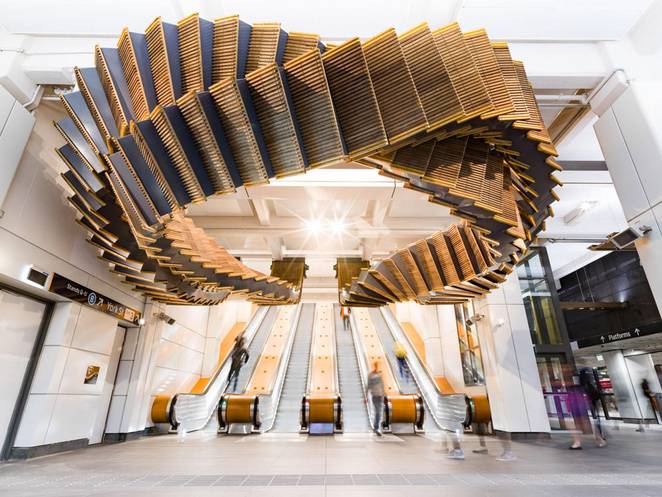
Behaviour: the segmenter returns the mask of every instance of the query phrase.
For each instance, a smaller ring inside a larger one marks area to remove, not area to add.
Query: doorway
[[[52,308],[50,303],[32,297],[20,291],[0,285],[0,367],[0,396],[3,400],[0,404],[0,459],[7,459],[14,440],[41,349]]]

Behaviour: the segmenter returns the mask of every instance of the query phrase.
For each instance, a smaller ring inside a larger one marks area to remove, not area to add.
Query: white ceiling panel
[[[249,201],[242,199],[229,199],[221,197],[211,197],[206,202],[199,204],[193,204],[187,208],[187,212],[193,216],[228,216],[232,217],[239,216],[253,216],[253,211]]]
[[[617,40],[623,38],[650,5],[652,0],[580,0],[465,0],[459,12],[458,19],[464,31],[485,27],[491,38],[506,40],[557,40],[561,41],[580,40]]]
[[[412,190],[401,188],[395,190],[390,206],[388,214],[391,217],[419,218],[424,217],[445,217],[449,216],[449,209],[445,207],[429,202],[426,195],[420,193]]]
[[[304,220],[313,219],[331,220],[348,219],[364,216],[368,206],[368,201],[364,199],[359,198],[360,192],[356,191],[357,198],[353,198],[338,200],[327,200],[317,199],[312,195],[307,199],[296,198],[291,200],[271,200],[275,215],[283,217],[296,217]]]

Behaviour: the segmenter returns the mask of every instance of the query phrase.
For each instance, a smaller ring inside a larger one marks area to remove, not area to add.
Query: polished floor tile
[[[357,496],[444,495],[480,497],[524,496],[529,497],[662,497],[662,450],[662,432],[650,430],[642,435],[626,428],[611,433],[608,447],[599,449],[586,440],[584,451],[567,451],[567,436],[555,435],[550,439],[513,442],[517,461],[503,462],[495,460],[502,448],[498,440],[488,439],[489,454],[473,454],[479,443],[474,437],[464,437],[465,460],[446,459],[441,439],[420,436],[392,435],[381,439],[370,435],[339,435],[324,437],[281,435],[238,437],[219,437],[209,432],[190,433],[185,438],[172,435],[149,437],[120,444],[100,446],[31,460],[0,465],[0,494],[4,497],[51,496],[160,496],[288,496]]]

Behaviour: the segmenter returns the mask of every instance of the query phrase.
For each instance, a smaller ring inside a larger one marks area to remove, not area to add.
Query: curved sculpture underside
[[[169,303],[215,304],[235,292],[262,304],[284,304],[299,301],[302,277],[286,279],[253,271],[232,256],[186,216],[185,206],[279,177],[304,173],[307,169],[354,160],[404,182],[406,187],[425,193],[431,202],[449,207],[463,222],[414,243],[365,269],[339,293],[342,304],[375,305],[412,299],[422,303],[455,303],[483,294],[501,283],[551,214],[558,163],[522,63],[512,60],[506,43],[491,42],[483,30],[462,33],[456,23],[431,31],[426,23],[398,36],[392,28],[362,43],[357,37],[337,46],[323,45],[317,35],[284,32],[277,23],[245,24],[236,15],[209,22],[193,14],[173,26],[157,18],[143,34],[123,30],[116,48],[95,48],[95,68],[75,68],[79,90],[61,97],[69,116],[55,124],[68,143],[57,150],[70,169],[63,176],[74,191],[69,200],[81,215],[78,221],[90,232],[89,242],[100,250],[100,257],[130,285],[152,299]]]

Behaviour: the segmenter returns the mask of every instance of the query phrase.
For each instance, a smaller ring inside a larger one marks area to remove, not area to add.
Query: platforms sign
[[[662,332],[662,321],[659,321],[630,329],[615,332],[605,333],[577,340],[577,346],[580,348],[610,343],[618,341],[650,335]]]
[[[141,316],[141,312],[120,303],[54,272],[49,289],[52,292],[84,305],[126,321],[137,324]]]

